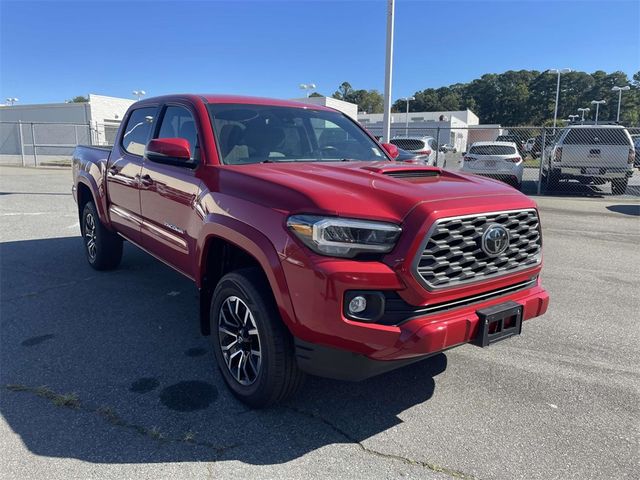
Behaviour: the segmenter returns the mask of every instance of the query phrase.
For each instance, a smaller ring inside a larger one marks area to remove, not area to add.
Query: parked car
[[[464,156],[461,170],[465,172],[472,173],[500,180],[520,190],[522,186],[523,169],[523,160],[517,150],[517,145],[513,142],[475,142]]]
[[[450,144],[444,144],[440,146],[440,152],[447,153],[457,153],[457,148]]]
[[[524,158],[526,151],[525,153],[524,141],[516,135],[512,134],[508,134],[506,135],[500,135],[496,138],[496,142],[513,142],[516,146],[520,155]]]
[[[397,147],[398,153],[399,154],[395,157],[395,161],[400,162],[420,164],[427,164],[429,160],[429,156],[407,151]]]
[[[531,152],[536,140],[536,138],[529,138],[525,143],[524,148],[527,153],[531,153]]]
[[[639,168],[640,168],[640,135],[631,135],[634,144],[635,154],[635,156],[634,167]]]
[[[542,136],[538,136],[534,137],[533,141],[534,140],[528,153],[529,153],[534,160],[541,156],[542,150],[543,149],[542,142]],[[545,138],[545,143],[550,143],[552,139],[550,136],[549,139]]]
[[[623,126],[609,125],[605,126],[587,125],[580,125],[563,129],[558,133],[557,141],[547,147],[545,151],[546,156],[542,171],[543,181],[549,191],[558,188],[560,181],[573,179],[585,184],[601,185],[611,182],[611,188],[614,195],[624,194],[628,185],[628,179],[633,175],[633,169],[636,158],[636,151],[629,133]]]
[[[117,268],[126,239],[194,281],[199,291],[199,320],[201,332],[208,337],[221,374],[233,394],[253,408],[281,402],[301,387],[305,373],[355,381],[407,365],[466,342],[486,346],[521,333],[523,322],[546,312],[549,297],[541,285],[542,243],[538,209],[531,199],[491,180],[435,168],[394,162],[397,146],[379,143],[359,125],[340,112],[326,107],[281,100],[219,95],[170,95],[138,101],[127,110],[112,149],[78,145],[73,154],[73,187],[87,262],[97,271]],[[115,290],[110,301],[126,315]]]
[[[427,136],[425,137],[399,137],[393,138],[388,142],[406,151],[425,156],[428,160],[424,161],[426,165],[436,165],[437,147],[437,141],[432,137]]]

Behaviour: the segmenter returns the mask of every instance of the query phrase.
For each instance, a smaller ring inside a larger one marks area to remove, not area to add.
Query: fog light
[[[343,307],[343,313],[346,318],[357,321],[366,322],[376,322],[383,316],[385,309],[385,297],[383,293],[379,291],[363,291],[349,291],[345,292]]]
[[[366,310],[367,304],[366,298],[363,296],[355,296],[349,303],[349,313],[354,314],[360,313]]]

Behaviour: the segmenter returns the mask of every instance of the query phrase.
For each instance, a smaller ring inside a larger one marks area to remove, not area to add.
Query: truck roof
[[[316,110],[335,111],[335,109],[319,105],[309,104],[297,101],[259,97],[221,94],[170,94],[168,95],[146,98],[137,103],[142,104],[164,102],[172,100],[185,99],[197,102],[198,101],[211,104],[252,104],[277,106],[312,109]]]

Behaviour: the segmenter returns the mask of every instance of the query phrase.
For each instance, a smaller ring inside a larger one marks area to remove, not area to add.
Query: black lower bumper
[[[408,359],[389,361],[373,360],[363,355],[340,349],[329,347],[307,342],[296,338],[294,342],[297,362],[300,369],[312,375],[340,380],[359,381],[423,360],[440,352]]]

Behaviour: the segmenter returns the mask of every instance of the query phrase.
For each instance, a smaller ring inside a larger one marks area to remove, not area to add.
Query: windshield
[[[515,148],[511,146],[505,145],[481,145],[477,146],[472,146],[469,151],[470,154],[483,155],[511,155],[516,153]]]
[[[227,164],[248,164],[264,162],[325,161],[357,160],[370,161],[388,160],[377,144],[353,122],[343,115],[337,112],[291,107],[245,104],[210,104],[209,109],[222,163]]]

